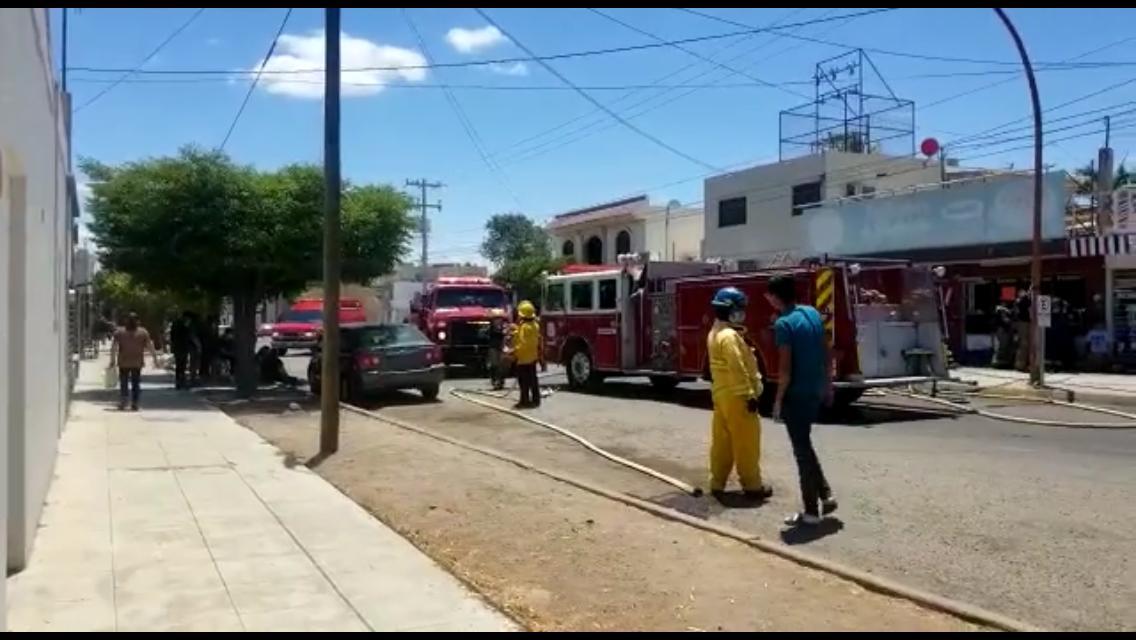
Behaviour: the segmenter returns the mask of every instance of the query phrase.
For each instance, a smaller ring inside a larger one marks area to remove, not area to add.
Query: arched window
[[[574,259],[575,255],[575,248],[574,243],[570,240],[566,240],[562,246],[562,256],[569,259]]]
[[[618,255],[622,255],[631,253],[631,235],[626,229],[618,233],[615,240],[616,254]]]
[[[604,257],[603,248],[603,241],[597,236],[592,236],[586,242],[584,249],[584,263],[592,265],[598,265],[603,264]]]

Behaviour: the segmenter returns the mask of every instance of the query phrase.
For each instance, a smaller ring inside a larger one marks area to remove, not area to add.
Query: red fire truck
[[[899,386],[935,380],[946,375],[941,326],[941,300],[933,271],[901,262],[875,262],[826,259],[796,266],[752,272],[724,272],[718,265],[706,263],[628,263],[599,270],[592,267],[547,277],[542,314],[546,361],[564,364],[570,387],[581,388],[599,383],[607,376],[647,376],[657,388],[668,390],[685,381],[708,378],[707,337],[713,318],[710,302],[717,289],[734,285],[749,297],[745,326],[764,380],[763,411],[770,411],[777,384],[778,354],[771,331],[775,313],[764,297],[769,279],[778,273],[795,276],[799,302],[815,306],[822,313],[832,349],[836,406],[848,406],[870,387]]]
[[[494,317],[511,315],[510,300],[506,290],[485,277],[440,277],[428,285],[424,294],[416,294],[411,303],[409,321],[442,347],[444,360],[447,365],[457,364],[480,369],[486,364],[489,324]]]

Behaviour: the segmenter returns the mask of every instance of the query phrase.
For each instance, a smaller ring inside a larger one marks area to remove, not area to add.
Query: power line
[[[570,119],[552,127],[517,141],[493,153],[495,157],[507,151],[518,148],[529,142],[557,132],[597,114],[601,115],[601,120],[592,122],[582,127],[578,127],[567,134],[570,138],[574,133],[586,130],[598,123],[610,122],[600,108]],[[662,82],[681,75],[686,71],[698,66],[701,62],[693,61],[657,78],[651,85],[646,86],[642,90],[661,89],[663,90],[634,103],[628,108],[634,108],[652,100],[656,100],[670,91],[670,87],[663,87]],[[751,35],[734,41],[715,51],[712,55],[716,55],[755,36]],[[617,104],[640,93],[638,88],[614,99],[610,105]],[[532,152],[548,144],[550,139],[514,154],[514,157]],[[805,10],[794,9],[767,26],[777,26],[782,20]],[[767,42],[742,53],[751,53],[771,43]],[[563,135],[555,139],[564,139]]]
[[[591,94],[575,85],[568,78],[558,71],[546,60],[538,60],[534,52],[495,21],[482,8],[475,8],[476,12],[484,19],[499,30],[517,46],[529,55],[530,59],[537,62],[549,72],[567,85],[573,87],[579,95],[596,107],[602,110],[625,127],[673,154],[694,163],[710,169],[715,169],[714,165],[705,162],[669,144],[657,137],[642,129],[596,99]]]
[[[491,173],[497,177],[499,181],[519,207],[524,208],[517,194],[510,184],[506,175],[499,165],[488,155],[481,138],[472,122],[451,90],[443,83],[442,85],[445,95],[459,122],[476,151]],[[428,63],[433,64],[434,60],[425,41],[406,8],[401,8],[400,10],[408,26],[417,40]]]
[[[269,61],[293,11],[293,8],[288,8],[271,42],[264,60],[260,64],[256,74],[239,108],[218,149],[223,150],[235,129],[260,79],[265,67]]]
[[[522,151],[510,158],[510,163],[530,159],[563,147],[596,133],[610,129],[619,124],[603,119],[585,125],[556,138]],[[661,99],[666,91],[640,100],[631,105],[626,113],[628,117],[635,118],[668,105],[678,100],[695,93],[696,89],[692,88],[663,100]],[[734,62],[774,42],[770,41],[748,49],[726,60],[728,62]],[[761,62],[766,62],[795,48],[790,46],[762,59]],[[679,72],[699,64],[695,62],[679,70]],[[641,106],[645,107],[631,114],[630,110]],[[840,24],[845,24],[858,18],[852,17]],[[781,33],[772,33],[776,37],[781,37]],[[707,72],[702,72],[699,77],[705,76]],[[813,85],[812,81],[807,81],[808,86]]]
[[[742,76],[765,86],[786,92],[793,96],[810,99],[808,95],[788,89],[760,78],[749,73],[735,68],[706,56],[680,44],[673,44],[674,48],[698,59],[709,63],[718,68],[728,71],[733,74]],[[656,41],[666,43],[665,39],[655,34],[635,26],[596,8],[586,8],[591,12],[632,31]]]
[[[146,55],[140,63],[131,69],[121,70],[122,76],[116,81],[106,87],[95,95],[73,110],[73,113],[78,113],[104,96],[118,86],[129,77],[143,71],[141,67],[147,63],[187,28],[204,12],[206,8],[198,8],[191,16],[168,36],[155,48]]]
[[[656,49],[664,47],[733,38],[747,35],[778,31],[821,23],[894,11],[893,7],[861,11],[768,27],[750,27],[737,31],[678,39],[661,42],[568,52],[538,56],[516,57],[428,64],[344,68],[342,72],[381,71],[390,71],[498,65],[533,61],[537,62],[614,54]],[[204,69],[128,70],[100,67],[81,67],[71,66],[70,70],[100,73],[119,73],[124,71],[145,75],[161,75],[165,74],[180,75],[249,75],[247,71],[227,69]],[[323,68],[286,70],[266,70],[265,73],[287,75],[321,73]]]
[[[963,64],[977,64],[1020,67],[1021,61],[984,59],[926,54],[864,46],[856,46],[840,42],[802,35],[786,35],[785,37],[852,50],[860,50],[880,55],[930,61]],[[710,20],[737,27],[748,28],[753,28],[742,22],[725,18],[698,10],[686,8],[675,8],[675,9]],[[1077,66],[1066,62],[1035,62],[1034,67],[1048,67]],[[1118,61],[1109,64],[1113,66],[1128,66],[1136,63],[1132,61]]]
[[[560,85],[536,84],[519,85],[471,84],[392,82],[343,82],[341,86],[374,87],[409,89],[507,91],[574,91],[571,87]],[[761,87],[765,84],[751,82],[732,82],[734,83],[676,84],[578,85],[589,91],[635,91],[655,89],[675,90],[680,89],[731,89]],[[157,79],[135,78],[124,82],[128,84],[151,84],[155,85],[188,84],[228,84],[234,81],[230,78],[204,77],[200,78],[179,78]],[[110,79],[86,78],[69,78],[69,83],[104,84],[115,82]],[[814,83],[809,80],[779,82],[777,86],[810,86]],[[298,84],[323,85],[323,81],[296,79],[288,79],[288,84]]]

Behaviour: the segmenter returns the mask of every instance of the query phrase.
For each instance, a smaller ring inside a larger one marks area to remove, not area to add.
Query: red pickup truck
[[[318,298],[296,300],[287,311],[282,313],[271,329],[272,346],[280,355],[284,355],[289,349],[311,349],[318,343],[323,321],[323,300]],[[344,324],[366,322],[362,300],[343,297],[339,304],[339,323]]]

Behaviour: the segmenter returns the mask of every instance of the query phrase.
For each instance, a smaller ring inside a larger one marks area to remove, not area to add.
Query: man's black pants
[[[811,429],[819,411],[820,403],[819,399],[805,398],[794,398],[787,395],[783,401],[781,417],[786,426],[798,468],[804,512],[811,515],[819,515],[819,502],[823,499],[828,499],[832,494],[811,441]]]
[[[527,406],[540,406],[541,400],[536,362],[528,364],[517,364],[515,368],[520,394],[520,404]]]
[[[175,375],[175,388],[182,389],[187,387],[186,379],[189,355],[187,351],[174,351]]]
[[[141,368],[129,368],[119,367],[120,404],[124,406],[129,396],[131,406],[137,406],[140,398],[140,390]]]

